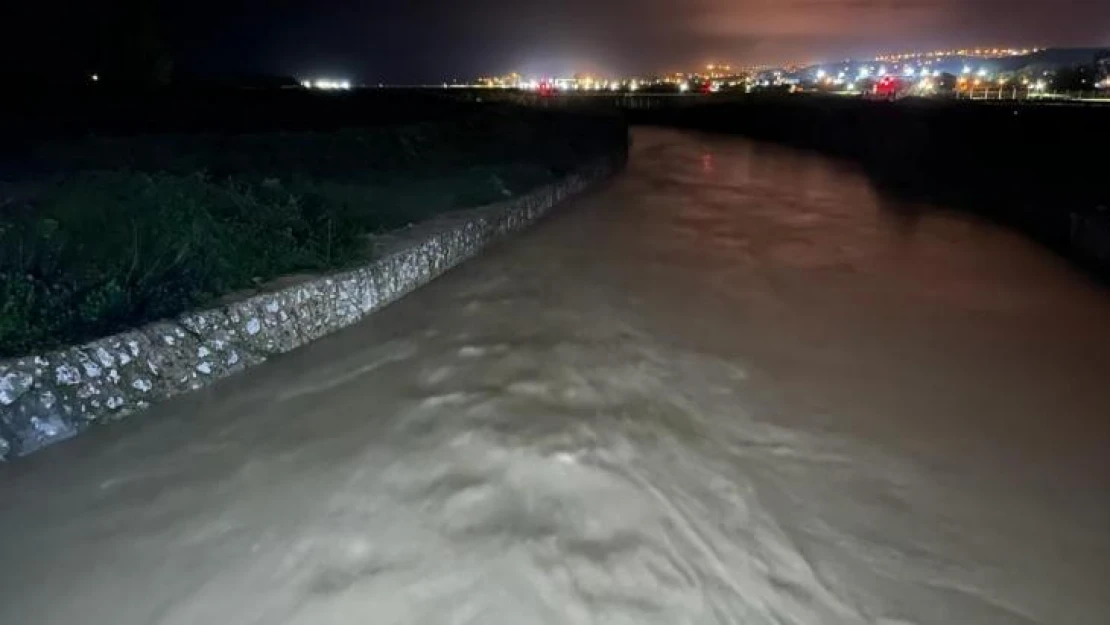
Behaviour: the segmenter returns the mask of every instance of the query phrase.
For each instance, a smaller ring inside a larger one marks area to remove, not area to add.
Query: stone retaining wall
[[[306,279],[291,286],[275,288],[211,309],[186,314],[64,350],[0,361],[0,459],[27,454],[75,435],[96,423],[114,421],[148,408],[154,402],[198,388],[355,323],[473,255],[494,240],[531,224],[558,202],[607,177],[623,164],[625,153],[590,165],[557,183],[497,205],[443,216],[389,237],[377,259],[364,267],[331,275]]]

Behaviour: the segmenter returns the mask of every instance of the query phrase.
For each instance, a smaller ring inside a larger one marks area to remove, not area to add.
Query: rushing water
[[[613,184],[355,327],[218,385],[0,469],[0,622],[118,625],[276,624],[821,624],[1105,624],[1110,603],[1110,296],[1062,261],[1018,235],[971,218],[880,196],[857,170],[819,156],[735,139],[639,130],[629,170]]]

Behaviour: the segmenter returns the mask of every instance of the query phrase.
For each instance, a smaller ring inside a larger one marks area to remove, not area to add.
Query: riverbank
[[[582,191],[621,168],[628,151],[627,126],[616,116],[584,115],[474,105],[453,119],[390,126],[256,133],[197,133],[62,137],[25,145],[21,169],[5,168],[0,224],[0,358],[0,409],[0,457],[25,454],[77,434],[98,421],[118,419],[168,397],[200,387],[355,322],[470,257],[496,239],[527,226],[564,198]]]
[[[265,286],[259,293],[236,297],[218,307],[192,311],[66,349],[0,361],[0,461],[11,455],[25,455],[74,436],[97,423],[115,421],[149,408],[152,404],[207,385],[348,326],[400,298],[474,255],[490,244],[535,222],[561,201],[589,189],[621,168],[626,155],[623,149],[586,164],[556,182],[516,198],[475,210],[452,212],[381,239],[375,260],[349,271],[315,276],[292,276]]]
[[[372,237],[450,211],[476,207],[520,196],[552,183],[627,143],[625,126],[613,116],[579,115],[445,102],[455,117],[394,125],[291,131],[89,135],[52,138],[10,153],[0,183],[0,357],[67,345],[183,312],[289,273],[333,271],[368,261],[373,253]]]

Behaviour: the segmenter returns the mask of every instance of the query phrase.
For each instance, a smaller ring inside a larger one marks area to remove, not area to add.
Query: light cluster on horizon
[[[1003,87],[1038,92],[1047,91],[1057,69],[1068,67],[1061,62],[1056,69],[1044,62],[1051,57],[1030,58],[1026,64],[1013,60],[1039,53],[1054,53],[1047,48],[1016,48],[975,48],[882,54],[872,58],[825,63],[791,63],[778,66],[735,64],[716,61],[691,71],[674,71],[662,74],[614,77],[581,72],[568,76],[526,76],[518,72],[484,76],[473,81],[442,83],[445,88],[477,87],[495,89],[512,89],[545,93],[715,93],[719,91],[787,89],[791,92],[816,90],[843,93],[868,93],[880,82],[900,88],[907,86],[922,94]],[[1079,79],[1079,89],[1110,89],[1109,50],[1096,59],[1093,72]],[[302,86],[308,89],[330,91],[351,89],[353,83],[347,79],[322,78],[302,81]]]
[[[1046,48],[974,48],[880,55],[868,60],[847,60],[831,63],[793,64],[776,67],[764,66],[737,66],[727,63],[713,62],[695,71],[622,78],[603,78],[588,74],[576,74],[572,77],[530,78],[514,73],[499,77],[483,77],[474,86],[493,88],[512,88],[544,94],[605,92],[698,93],[775,90],[791,92],[822,92],[849,95],[884,94],[894,98],[909,95],[924,97],[947,96],[974,98],[977,93],[991,92],[999,99],[1006,93],[1010,98],[1050,96],[1061,91],[1098,91],[1110,89],[1110,50],[1097,56],[1084,75],[1077,76],[1071,87],[1061,88],[1058,73],[1071,67],[1064,63],[1054,67],[1041,61],[1015,65],[1010,59],[1045,52]]]
[[[987,48],[967,48],[921,52],[910,52],[895,54],[878,55],[873,59],[876,61],[895,62],[927,58],[966,57],[997,58],[1012,56],[1022,56],[1040,52],[1044,48]]]
[[[630,84],[634,81],[641,83],[661,80],[677,84],[683,82],[704,80],[710,81],[740,78],[773,71],[791,73],[809,67],[825,65],[817,62],[804,63],[790,62],[779,65],[736,65],[725,62],[714,62],[706,65],[703,69],[646,76],[607,78],[578,74],[568,78],[542,77],[525,77],[515,72],[501,76],[482,76],[474,84],[478,86],[490,87],[535,89],[546,83],[557,89],[595,90]],[[876,55],[869,61],[892,64],[891,72],[902,72],[904,67],[915,67],[915,71],[936,71],[928,67],[942,61],[956,59],[997,59],[1034,54],[1046,50],[1041,47],[977,47],[927,51],[917,51]],[[872,73],[887,73],[885,69],[881,71],[877,67],[872,69]],[[857,61],[847,60],[851,64]]]

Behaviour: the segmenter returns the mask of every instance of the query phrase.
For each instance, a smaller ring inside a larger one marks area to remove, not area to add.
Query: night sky
[[[1050,46],[1093,46],[1110,44],[1110,1],[1098,0],[455,0],[193,0],[162,0],[158,17],[164,42],[177,67],[199,72],[262,72],[301,76],[336,75],[367,82],[430,82],[517,70],[529,74],[564,74],[581,70],[613,74],[679,70],[716,60],[750,63],[821,60],[922,48],[991,45]],[[65,14],[79,16],[78,31],[90,11],[106,22],[117,9],[111,5],[156,4],[151,0],[105,0]],[[50,2],[38,1],[39,11]]]

